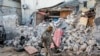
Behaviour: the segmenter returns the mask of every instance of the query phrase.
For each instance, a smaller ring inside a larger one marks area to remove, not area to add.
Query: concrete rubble
[[[29,0],[14,0],[10,1],[6,0],[0,0],[0,39],[0,56],[100,56],[100,11],[99,13],[100,7],[100,1],[92,0],[53,0],[33,0],[27,1]],[[54,28],[52,29],[48,29],[49,27]],[[50,37],[52,38],[49,38]]]
[[[87,53],[87,55],[92,55],[93,52],[100,51],[100,45],[97,41],[97,39],[93,36],[94,32],[94,27],[87,26],[83,24],[80,24],[80,22],[78,18],[73,13],[71,14],[66,17],[67,19],[60,18],[57,22],[53,22],[49,23],[47,22],[43,22],[36,26],[35,28],[26,26],[19,26],[18,24],[14,23],[12,23],[17,21],[14,21],[11,23],[12,24],[16,27],[12,27],[12,28],[14,31],[13,35],[14,33],[16,36],[14,38],[7,42],[5,42],[7,46],[8,45],[13,46],[15,50],[19,52],[24,51],[24,50],[30,54],[40,53],[40,54],[45,56],[45,53],[42,47],[41,46],[41,37],[46,28],[50,25],[53,27],[53,33],[54,33],[57,28],[59,28],[63,30],[63,34],[61,39],[61,43],[59,47],[58,46],[58,50],[62,52],[66,51],[68,55],[80,55],[82,53]],[[12,16],[15,18],[16,18],[16,16]],[[12,25],[7,25],[9,27]],[[6,24],[4,24],[5,27]],[[52,34],[53,37],[54,34],[53,34]],[[6,18],[5,16],[4,18]],[[9,18],[8,16],[7,18]],[[86,22],[85,23],[86,25]]]

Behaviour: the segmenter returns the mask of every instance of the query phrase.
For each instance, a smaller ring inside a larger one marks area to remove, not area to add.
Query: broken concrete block
[[[67,45],[66,47],[65,45],[63,49],[65,50],[68,49]]]
[[[81,17],[78,24],[81,25],[82,25],[86,26],[88,21],[88,18],[84,17]]]
[[[87,42],[89,43],[87,44],[92,46],[96,44],[96,41],[94,40],[90,40]]]
[[[80,50],[83,51],[87,48],[87,44],[85,42],[84,44],[80,46]]]
[[[89,46],[86,48],[86,52],[89,53],[92,51],[93,47],[91,46]]]
[[[73,50],[73,47],[72,46],[68,46],[68,50]]]
[[[81,8],[82,13],[83,12],[85,12],[89,11],[89,8],[86,8],[85,7]]]
[[[39,51],[34,47],[30,46],[27,46],[23,48],[30,54],[33,54]]]
[[[69,52],[71,53],[67,53],[71,56],[73,56],[73,53]]]
[[[78,43],[77,45],[76,43],[73,48],[73,51],[78,51],[79,47]]]
[[[84,51],[79,50],[79,51],[76,52],[77,56],[78,55]]]

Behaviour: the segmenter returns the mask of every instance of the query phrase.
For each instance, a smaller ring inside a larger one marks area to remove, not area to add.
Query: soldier
[[[51,49],[50,51],[50,47],[52,40],[52,36],[51,36],[53,29],[50,25],[42,35],[42,43],[44,47],[45,49],[46,47],[46,56],[49,56],[47,55],[52,56]]]

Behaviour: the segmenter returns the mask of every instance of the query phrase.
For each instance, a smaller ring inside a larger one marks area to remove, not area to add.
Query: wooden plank
[[[54,17],[58,17],[59,18],[61,16],[48,16],[52,18]]]
[[[61,8],[63,9],[49,9],[49,11],[71,11],[73,10],[69,8],[65,9]]]
[[[60,11],[60,16],[61,18],[65,18],[67,16],[72,12],[70,11]]]
[[[92,27],[93,25],[94,27],[94,17],[92,17],[88,19],[88,21],[87,25]]]

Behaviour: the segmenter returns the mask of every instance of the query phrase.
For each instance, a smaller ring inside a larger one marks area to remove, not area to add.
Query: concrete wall
[[[83,1],[87,1],[87,8],[89,9],[95,7],[96,1],[97,0],[79,0],[80,2],[80,11],[84,6]]]
[[[1,9],[2,7],[2,13],[3,17],[5,15],[11,15],[9,14],[13,15],[11,14],[16,14],[21,16],[21,9],[17,8],[11,7],[2,6]]]
[[[28,25],[29,24],[31,19],[33,19],[31,17],[32,13],[36,11],[36,1],[38,0],[21,0],[21,4],[22,12],[22,23]],[[24,4],[27,8],[25,10],[23,6]],[[35,24],[35,16],[33,21],[34,21]]]
[[[6,34],[7,34],[7,39],[11,39],[11,38],[14,38],[14,36],[13,36],[15,33],[13,33],[16,25],[16,21],[18,21],[19,20],[19,22],[21,21],[21,15],[23,14],[21,13],[21,6],[20,3],[11,0],[0,0],[0,25],[4,25],[4,27],[6,31]],[[16,15],[18,15],[18,17]],[[15,16],[16,16],[16,17]],[[11,36],[12,35],[12,36]]]
[[[8,0],[2,0],[2,4],[0,6],[2,7],[0,7],[2,10],[2,15],[3,15],[16,14],[21,15],[21,7],[20,3],[14,1]]]
[[[3,1],[4,0],[0,0],[0,5],[2,5]]]
[[[11,7],[21,8],[20,3],[16,2],[17,1],[7,0],[3,0],[3,4],[1,5]]]
[[[4,0],[0,0],[1,1],[2,1],[2,3],[0,2],[0,16],[2,20],[2,16],[11,15],[17,14],[19,17],[19,21],[21,21],[21,15],[22,15],[21,11],[21,7],[20,3],[10,0]]]
[[[3,0],[0,0],[0,19],[1,17],[3,12],[2,11],[1,4],[2,6]]]

